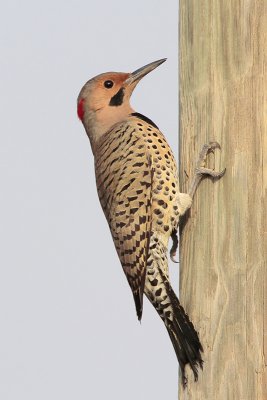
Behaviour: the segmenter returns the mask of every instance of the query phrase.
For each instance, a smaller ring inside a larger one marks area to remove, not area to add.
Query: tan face
[[[99,140],[104,134],[109,132],[112,126],[125,120],[134,112],[130,105],[130,97],[135,87],[142,78],[166,60],[162,59],[144,66],[131,73],[108,72],[97,76],[86,83],[83,87],[78,97],[77,106],[77,113],[85,128],[87,134],[90,140],[93,152],[96,151]]]
[[[99,111],[107,107],[117,107],[121,106],[126,99],[129,100],[130,93],[129,92],[129,86],[123,84],[130,75],[129,73],[119,73],[111,72],[99,75],[86,83],[82,89],[79,95],[78,100],[77,110],[79,118],[83,121],[86,111],[95,112]]]

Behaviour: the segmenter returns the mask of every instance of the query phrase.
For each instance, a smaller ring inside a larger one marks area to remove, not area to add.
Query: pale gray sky
[[[178,10],[177,0],[149,0],[57,1],[10,0],[1,4],[0,27],[1,65],[0,129],[1,135],[0,158],[1,206],[0,243],[0,400],[114,399],[118,400],[177,399],[177,360],[164,325],[150,304],[145,300],[143,320],[141,326],[137,320],[132,296],[119,262],[96,193],[91,149],[83,128],[76,116],[76,98],[82,85],[94,75],[111,70],[129,72],[160,58],[167,57],[168,61],[146,77],[137,88],[132,100],[134,108],[154,120],[164,133],[177,156],[178,102],[177,78]],[[171,264],[174,286],[177,290],[177,265]]]

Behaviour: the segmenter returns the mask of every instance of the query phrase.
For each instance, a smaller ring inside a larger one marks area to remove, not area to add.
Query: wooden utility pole
[[[267,0],[180,0],[180,183],[183,191],[187,191],[199,151],[204,143],[215,140],[221,144],[222,149],[209,156],[209,166],[218,170],[226,166],[226,175],[219,181],[205,180],[200,185],[181,236],[181,266],[180,295],[181,301],[199,333],[204,349],[204,369],[199,375],[199,381],[195,383],[189,370],[188,386],[184,391],[180,386],[179,399],[206,400],[267,400],[267,394]]]

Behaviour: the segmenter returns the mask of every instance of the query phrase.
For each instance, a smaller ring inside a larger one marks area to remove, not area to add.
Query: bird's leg
[[[197,188],[201,180],[206,176],[210,176],[214,178],[220,178],[225,174],[226,169],[221,170],[223,171],[218,172],[208,168],[206,168],[206,160],[208,153],[213,152],[216,148],[220,149],[220,145],[216,142],[211,142],[204,145],[199,155],[199,158],[196,165],[194,177],[189,189],[189,193],[185,194],[180,193],[180,197],[184,195],[183,200],[187,199],[187,202],[183,204],[184,206],[180,211],[180,216],[183,216],[187,210],[191,207],[192,200],[195,194]],[[170,252],[170,257],[173,262],[178,262],[174,260],[178,246],[177,230],[173,230],[171,236],[173,243]],[[182,198],[180,198],[181,202]],[[188,201],[189,197],[190,201]]]
[[[225,167],[222,171],[218,172],[217,172],[211,169],[205,167],[206,163],[207,154],[210,152],[213,152],[216,148],[220,149],[220,145],[216,142],[211,142],[209,143],[204,145],[200,153],[198,161],[196,166],[195,173],[193,180],[189,189],[189,193],[188,193],[192,199],[201,180],[206,176],[210,176],[214,178],[221,178],[224,174],[226,170]]]
[[[175,263],[179,263],[179,262],[175,260],[176,253],[178,246],[178,240],[177,231],[175,228],[172,232],[171,236],[173,244],[172,245],[170,252],[170,256],[171,260]]]

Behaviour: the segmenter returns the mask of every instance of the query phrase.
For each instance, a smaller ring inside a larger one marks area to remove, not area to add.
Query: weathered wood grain
[[[204,348],[204,371],[200,373],[199,382],[194,384],[191,373],[187,390],[180,389],[179,399],[208,400],[267,400],[267,394],[267,0],[180,0],[180,180],[182,190],[187,192],[189,181],[187,175],[192,178],[195,162],[202,145],[213,139],[221,144],[222,150],[209,158],[209,165],[217,169],[227,167],[226,177],[217,182],[207,179],[199,187],[187,222],[181,236],[181,267],[180,294],[181,300],[199,332]]]

